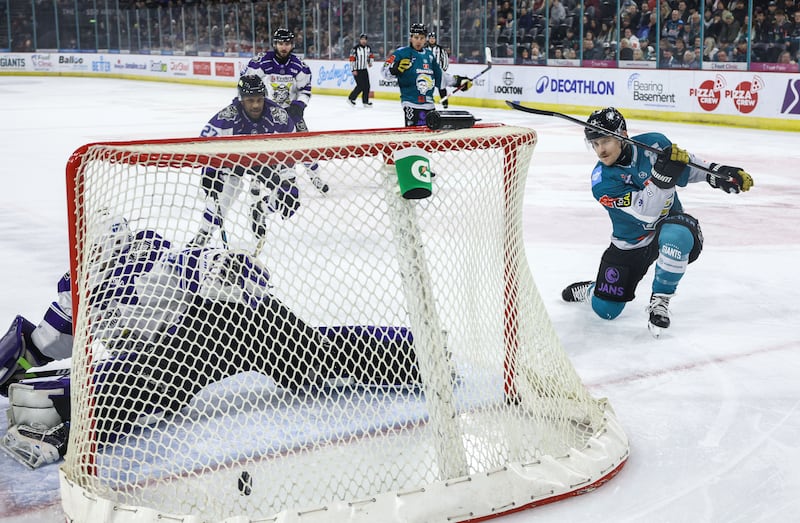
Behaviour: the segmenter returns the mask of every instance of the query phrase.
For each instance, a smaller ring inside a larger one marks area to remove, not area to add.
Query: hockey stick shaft
[[[478,73],[470,78],[470,83],[474,81],[489,71],[492,67],[492,57],[490,48],[486,47],[485,49],[486,67]],[[459,84],[452,92],[440,99],[439,103],[442,103],[449,99],[451,96],[463,90],[463,87]]]
[[[559,112],[544,110],[522,105],[517,102],[510,101],[506,101],[506,104],[513,109],[532,114],[544,116],[551,116],[563,119],[616,138],[640,148],[659,154],[663,152],[662,150],[617,133]],[[691,167],[699,170],[719,179],[723,179],[732,182],[736,182],[733,178],[718,173],[700,164],[690,161],[686,163]]]

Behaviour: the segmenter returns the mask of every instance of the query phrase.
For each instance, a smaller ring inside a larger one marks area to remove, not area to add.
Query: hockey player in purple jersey
[[[70,274],[66,273],[57,283],[58,300],[52,304],[37,327],[20,315],[16,317],[7,333],[0,340],[0,394],[9,396],[10,403],[8,432],[0,443],[0,447],[31,468],[56,460],[64,453],[69,419],[69,377],[62,375],[69,372],[70,360],[72,353],[72,294]],[[90,312],[93,323],[99,327],[116,323],[118,308],[135,303],[134,287],[137,278],[150,271],[162,252],[170,248],[170,243],[153,230],[131,231],[125,218],[109,216],[100,224],[103,230],[102,239],[93,246],[90,256],[90,282],[103,282],[94,285],[91,291]],[[52,370],[41,372],[31,370],[50,363]]]
[[[294,131],[296,122],[283,107],[266,97],[266,87],[261,79],[254,75],[247,75],[240,78],[237,86],[238,96],[228,105],[211,118],[201,132],[200,136],[207,137],[283,133],[289,133]]]
[[[299,190],[296,184],[293,166],[283,165],[266,165],[257,167],[225,169],[206,168],[203,172],[202,186],[206,196],[206,209],[203,216],[204,222],[192,243],[198,246],[205,246],[216,230],[221,229],[222,242],[227,246],[227,236],[223,228],[224,220],[231,202],[237,198],[242,188],[241,177],[247,173],[254,177],[251,189],[254,195],[259,195],[263,186],[267,193],[262,200],[254,204],[253,213],[259,216],[277,209],[279,201],[283,211],[283,218],[289,218],[299,206]],[[202,137],[284,133],[294,132],[296,122],[284,108],[266,96],[267,90],[260,76],[254,75],[243,75],[238,82],[238,97],[214,116],[206,125],[201,133]]]
[[[98,443],[112,441],[131,433],[153,414],[169,415],[182,409],[206,385],[243,372],[254,371],[272,378],[277,386],[285,390],[306,393],[351,383],[385,386],[411,386],[420,383],[412,337],[407,327],[381,326],[309,326],[272,293],[269,272],[256,257],[243,251],[191,247],[176,252],[160,249],[157,262],[150,255],[138,256],[132,270],[108,267],[110,278],[121,282],[90,293],[93,314],[92,337],[106,345],[91,372],[94,385],[91,399],[96,420],[94,427]],[[29,379],[10,385],[10,428],[2,442],[2,448],[31,468],[56,461],[65,454],[70,417],[70,378],[64,375]],[[135,273],[135,279],[116,278]]]
[[[287,29],[280,28],[273,32],[273,50],[260,54],[251,59],[242,71],[240,76],[255,75],[261,77],[266,86],[268,98],[287,110],[295,123],[295,127],[298,132],[304,132],[308,131],[304,116],[311,97],[312,72],[305,62],[293,53],[295,35]],[[307,162],[305,166],[312,183],[320,192],[324,193],[328,191],[328,186],[319,178],[318,174],[319,165],[315,162]]]
[[[635,299],[635,289],[655,261],[655,270],[650,301],[648,329],[656,338],[670,325],[669,304],[688,265],[698,257],[702,249],[703,239],[698,220],[684,211],[675,188],[705,180],[711,187],[730,193],[746,192],[753,186],[752,176],[739,167],[703,162],[679,147],[661,133],[645,133],[632,138],[638,142],[662,152],[657,153],[603,132],[603,129],[628,138],[624,116],[612,106],[592,113],[587,122],[594,127],[585,127],[585,137],[599,159],[591,174],[591,184],[594,197],[608,212],[613,231],[610,245],[602,255],[596,280],[573,283],[562,291],[562,300],[569,302],[590,302],[594,312],[602,318],[612,320],[620,314],[627,303]],[[722,176],[715,176],[688,163],[692,162]]]
[[[0,395],[6,395],[9,385],[25,377],[29,368],[40,366],[52,361],[68,358],[72,355],[72,297],[70,275],[68,271],[57,282],[57,300],[51,304],[37,327],[20,315],[13,320],[10,328],[0,340]],[[126,301],[136,278],[150,269],[162,250],[169,248],[169,243],[154,231],[145,230],[132,233],[125,218],[109,216],[102,226],[106,229],[103,241],[96,244],[92,255],[96,261],[91,269],[96,272],[92,280],[105,282],[92,290],[94,313],[101,317],[104,311],[95,304],[108,303],[112,300]]]

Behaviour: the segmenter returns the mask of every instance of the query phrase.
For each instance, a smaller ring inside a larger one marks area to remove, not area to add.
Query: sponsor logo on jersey
[[[542,76],[536,81],[535,88],[536,93],[541,94],[548,92],[556,93],[581,94],[586,94],[604,96],[613,96],[615,93],[615,85],[614,81],[608,80],[591,80],[562,78],[552,78],[548,76]]]
[[[800,79],[795,78],[793,79],[790,78],[787,82],[784,98],[780,112],[783,114],[791,114],[800,115]]]
[[[630,207],[632,202],[631,193],[627,193],[619,197],[613,197],[606,195],[601,196],[598,201],[604,206],[610,208],[621,208]]]

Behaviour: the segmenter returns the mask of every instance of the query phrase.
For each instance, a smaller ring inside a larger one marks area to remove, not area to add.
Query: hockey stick
[[[492,68],[492,57],[490,48],[486,46],[485,51],[486,67],[478,73],[469,79],[470,84],[478,78],[483,75],[487,72]],[[459,85],[450,93],[439,100],[440,104],[444,102],[450,98],[450,97],[458,92],[463,90],[463,86]]]
[[[662,154],[662,150],[601,127],[578,119],[565,114],[521,105],[520,103],[511,101],[505,101],[510,108],[524,112],[538,115],[558,117],[577,124],[589,129],[611,136],[635,146],[657,154]],[[716,178],[732,182],[736,181],[731,177],[720,174],[702,165],[689,161],[687,165],[706,173]]]

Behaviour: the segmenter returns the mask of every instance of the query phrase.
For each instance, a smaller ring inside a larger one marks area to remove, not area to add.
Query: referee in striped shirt
[[[427,46],[431,51],[435,59],[442,69],[442,71],[447,71],[449,64],[449,57],[445,48],[437,44],[437,36],[435,32],[430,32],[427,36]],[[439,89],[440,99],[447,96],[447,89]],[[440,103],[442,103],[443,108],[448,109],[448,100],[446,99]]]
[[[366,34],[362,33],[359,38],[359,43],[352,48],[349,58],[352,73],[355,79],[356,85],[348,97],[348,101],[351,106],[355,106],[357,95],[362,94],[362,102],[364,107],[371,107],[372,103],[369,101],[370,83],[369,75],[367,69],[372,66],[374,58],[372,51],[367,42],[368,39]]]

